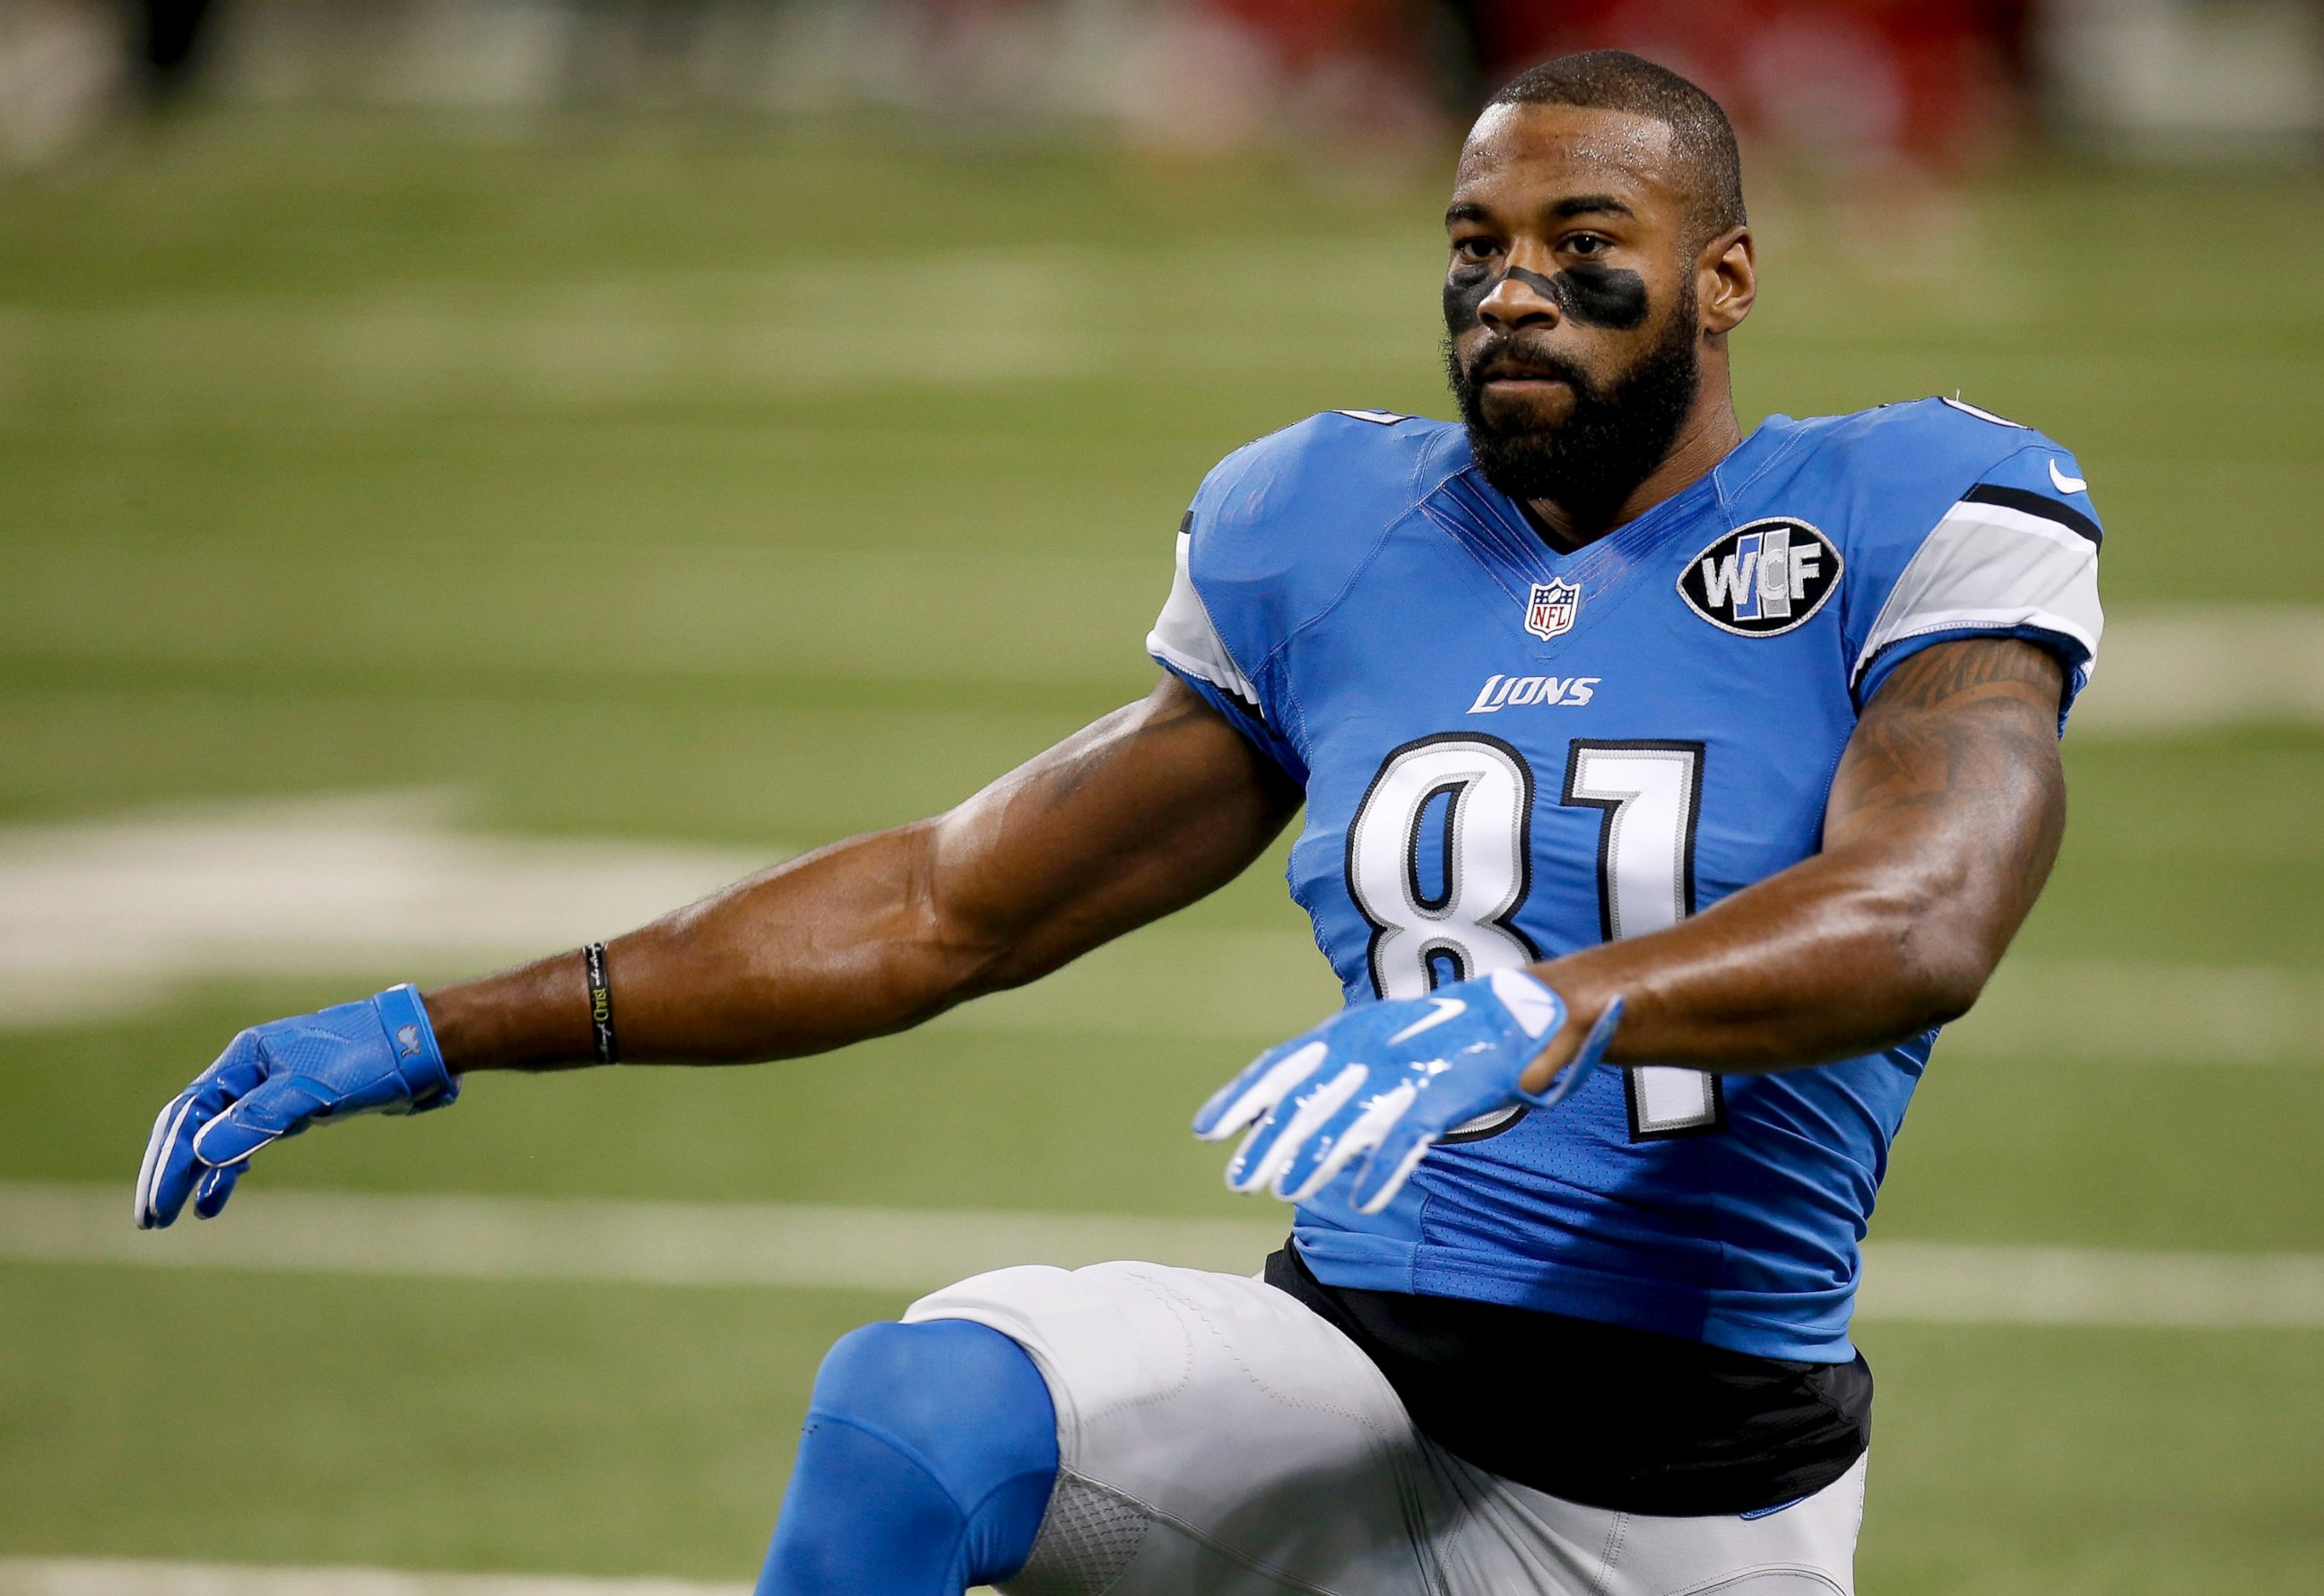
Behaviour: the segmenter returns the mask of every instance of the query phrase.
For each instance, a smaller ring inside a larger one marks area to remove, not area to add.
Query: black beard
[[[1480,392],[1446,340],[1448,378],[1480,470],[1493,486],[1518,502],[1546,500],[1563,510],[1576,530],[1593,530],[1606,526],[1637,485],[1666,458],[1698,392],[1700,378],[1695,307],[1691,293],[1677,306],[1657,341],[1613,383],[1602,386],[1570,360],[1529,350],[1505,334],[1479,346],[1474,369],[1517,344],[1526,370],[1568,383],[1573,392],[1573,408],[1563,423],[1545,429],[1496,429],[1482,414]]]

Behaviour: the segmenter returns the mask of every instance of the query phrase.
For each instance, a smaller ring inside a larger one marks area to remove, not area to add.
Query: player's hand
[[[138,1178],[134,1213],[139,1229],[167,1227],[177,1218],[190,1194],[198,1216],[216,1217],[256,1150],[311,1123],[365,1112],[411,1113],[448,1105],[458,1096],[458,1082],[447,1070],[416,990],[401,984],[372,998],[254,1027],[237,1035],[216,1062],[163,1110],[154,1124]]]
[[[1610,1002],[1571,1061],[1543,1093],[1525,1092],[1519,1079],[1566,1021],[1566,1005],[1554,991],[1528,974],[1505,970],[1442,988],[1425,997],[1358,1005],[1263,1055],[1207,1102],[1194,1120],[1197,1137],[1218,1141],[1256,1124],[1227,1167],[1227,1184],[1240,1193],[1266,1188],[1293,1203],[1307,1201],[1359,1158],[1366,1158],[1351,1197],[1360,1213],[1377,1213],[1392,1201],[1428,1149],[1449,1130],[1519,1102],[1547,1109],[1566,1097],[1600,1059],[1620,1019],[1621,1001]]]

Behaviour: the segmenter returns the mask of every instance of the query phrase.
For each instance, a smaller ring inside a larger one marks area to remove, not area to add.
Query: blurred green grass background
[[[1327,194],[1261,167],[1160,170],[1064,145],[937,147],[872,125],[798,130],[712,120],[488,126],[244,115],[192,119],[91,171],[0,188],[0,825],[109,815],[159,802],[456,786],[484,823],[513,834],[650,836],[781,853],[934,810],[1148,683],[1142,648],[1185,499],[1218,456],[1318,408],[1444,411],[1435,351],[1436,194]],[[748,1577],[773,1511],[815,1360],[835,1333],[900,1305],[862,1294],[232,1277],[21,1264],[0,1273],[0,1552]],[[1956,391],[2074,447],[2107,518],[2106,597],[2120,612],[2199,601],[2323,604],[2324,191],[2296,175],[2034,168],[1966,196],[1949,226],[1887,232],[1800,186],[1761,185],[1763,302],[1736,345],[1745,420]],[[479,1082],[457,1114],[315,1137],[272,1156],[258,1181],[304,1186],[1243,1215],[1183,1123],[1240,1052],[1202,1035],[1093,1036],[942,1026],[798,1066]],[[2324,1335],[1876,1325],[1862,1337],[1884,1385],[1861,1584],[1879,1593],[2310,1591],[2324,1553]],[[2177,1063],[1940,1054],[1900,1146],[1875,1237],[2218,1250],[2324,1250],[2324,1075],[2312,1065],[2220,1063],[2190,1027]],[[2324,971],[2324,734],[2293,726],[2067,744],[2075,808],[2064,863],[2020,946],[2026,956]],[[152,1112],[242,1023],[349,994],[312,979],[210,986],[115,1020],[0,1032],[0,1177],[119,1183],[124,1201]],[[1200,927],[1296,932],[1301,922],[1266,865],[1184,918]]]

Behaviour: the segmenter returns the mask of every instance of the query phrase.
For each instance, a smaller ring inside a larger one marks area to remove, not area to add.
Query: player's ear
[[[1697,295],[1704,334],[1711,337],[1722,336],[1744,321],[1756,300],[1755,244],[1748,226],[1737,226],[1722,232],[1705,243],[1697,259]]]

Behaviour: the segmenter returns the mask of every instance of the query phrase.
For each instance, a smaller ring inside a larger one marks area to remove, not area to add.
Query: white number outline
[[[1343,872],[1352,902],[1370,930],[1366,949],[1367,972],[1376,998],[1392,996],[1379,956],[1390,937],[1418,929],[1387,918],[1367,894],[1358,856],[1366,838],[1376,831],[1376,802],[1382,788],[1428,751],[1476,752],[1501,765],[1513,778],[1517,787],[1512,888],[1505,900],[1489,914],[1463,922],[1449,918],[1450,909],[1461,899],[1459,867],[1463,838],[1474,833],[1464,825],[1466,796],[1475,782],[1434,781],[1399,818],[1392,833],[1397,839],[1397,865],[1409,907],[1445,929],[1425,935],[1416,952],[1428,991],[1437,984],[1428,958],[1436,952],[1449,953],[1460,965],[1460,980],[1480,975],[1496,966],[1479,958],[1478,951],[1449,934],[1465,925],[1489,927],[1507,936],[1529,963],[1541,957],[1537,946],[1513,921],[1530,894],[1532,883],[1531,831],[1537,781],[1519,750],[1500,738],[1479,732],[1435,733],[1398,745],[1383,759],[1351,817],[1343,845]],[[1432,802],[1448,791],[1452,793],[1443,843],[1446,863],[1443,895],[1431,902],[1421,891],[1418,874],[1419,822]]]
[[[1503,739],[1474,732],[1436,733],[1403,743],[1384,757],[1351,817],[1343,846],[1343,876],[1352,903],[1370,928],[1365,967],[1376,998],[1390,995],[1381,955],[1398,934],[1422,936],[1415,953],[1428,991],[1438,985],[1433,955],[1451,955],[1463,980],[1508,965],[1507,960],[1489,960],[1454,934],[1464,928],[1490,928],[1509,940],[1519,965],[1539,960],[1539,948],[1514,921],[1532,891],[1531,831],[1538,782],[1523,753]],[[1504,769],[1516,783],[1512,883],[1506,899],[1487,916],[1465,920],[1452,920],[1449,913],[1461,898],[1461,857],[1465,839],[1477,834],[1464,825],[1464,807],[1475,780],[1432,780],[1391,824],[1406,908],[1441,928],[1422,935],[1417,927],[1392,923],[1367,896],[1359,853],[1383,819],[1375,803],[1383,787],[1432,749],[1480,754]],[[1433,900],[1422,889],[1418,869],[1422,819],[1439,796],[1451,793],[1444,827],[1443,893]],[[1446,1144],[1478,1140],[1510,1130],[1530,1110],[1523,1105],[1453,1130],[1440,1139]]]
[[[1685,757],[1684,809],[1675,844],[1677,890],[1674,921],[1690,917],[1696,911],[1696,853],[1707,744],[1700,740],[1574,740],[1570,745],[1561,805],[1600,810],[1596,866],[1601,936],[1609,943],[1622,936],[1623,918],[1616,853],[1625,810],[1642,795],[1642,789],[1623,792],[1609,786],[1582,790],[1582,770],[1591,754],[1676,754]],[[1722,1077],[1714,1073],[1645,1065],[1623,1070],[1630,1139],[1635,1142],[1666,1140],[1721,1132],[1728,1125]],[[1700,1117],[1662,1125],[1650,1124],[1643,1097],[1647,1073],[1657,1069],[1700,1078],[1707,1083],[1707,1109]]]

